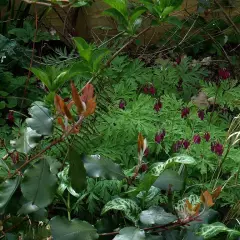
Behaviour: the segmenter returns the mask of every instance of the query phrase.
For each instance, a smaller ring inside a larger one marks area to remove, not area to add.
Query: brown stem
[[[161,229],[161,231],[168,230],[176,227],[183,226],[184,226],[191,222],[195,220],[200,216],[198,215],[194,217],[189,217],[189,218],[185,220],[186,219],[182,220],[180,219],[174,222],[169,223],[164,225],[159,226],[155,226],[146,228],[143,228],[144,231],[149,231],[159,229]],[[108,236],[115,235],[119,234],[119,231],[115,231],[117,232],[103,233],[99,234],[99,236]]]

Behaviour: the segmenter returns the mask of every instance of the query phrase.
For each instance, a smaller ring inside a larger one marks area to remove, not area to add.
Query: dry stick
[[[225,16],[227,19],[232,25],[237,32],[239,34],[240,34],[240,30],[238,28],[226,12],[220,3],[216,0],[214,0],[214,1],[222,11]]]

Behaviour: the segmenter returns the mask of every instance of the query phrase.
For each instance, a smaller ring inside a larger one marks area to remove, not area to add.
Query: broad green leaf
[[[30,71],[35,75],[36,75],[37,78],[45,84],[48,89],[51,89],[52,88],[51,83],[51,82],[48,75],[45,71],[38,68],[31,68]]]
[[[127,5],[127,1],[125,0],[104,0],[104,2],[111,6],[111,7],[115,9],[122,14],[122,15],[127,21],[128,14]]]
[[[42,208],[49,205],[52,201],[55,195],[55,193],[57,186],[57,177],[50,171],[50,167],[47,160],[46,159],[42,159],[31,166],[25,170],[24,174],[24,178],[21,184],[21,190],[23,194],[23,195],[27,200],[32,201],[32,205],[36,205],[40,208]]]
[[[146,234],[146,240],[164,240],[162,236],[160,235],[154,235]]]
[[[69,176],[71,183],[71,185],[76,192],[80,192],[82,190],[86,187],[86,171],[84,167],[83,161],[81,159],[81,154],[78,153],[77,150],[71,147],[70,147],[68,151],[67,159],[68,159],[70,167],[69,168]]]
[[[118,235],[113,238],[113,240],[144,240],[146,239],[144,230],[139,229],[134,227],[126,227],[122,229],[121,229]]]
[[[90,62],[92,56],[92,52],[93,50],[91,46],[91,45],[88,44],[84,39],[80,37],[76,37],[75,39],[74,37],[74,41],[76,45],[80,56],[84,58],[87,62]]]
[[[0,213],[2,212],[10,200],[12,196],[18,187],[18,186],[20,182],[20,176],[17,177],[13,179],[10,179],[6,180],[0,184]]]
[[[158,206],[153,206],[146,210],[142,211],[140,215],[140,220],[143,224],[150,225],[164,225],[172,222],[178,219],[177,218],[175,215],[174,215],[170,213],[164,212],[166,211],[162,208]]]
[[[9,93],[4,91],[0,91],[0,96],[5,97],[9,95]]]
[[[168,169],[166,169],[157,179],[154,183],[153,186],[154,186],[161,189],[162,190],[166,190],[166,191],[170,189],[173,191],[178,191],[182,190],[182,189],[184,185],[184,179],[175,171]]]
[[[129,20],[129,21],[132,26],[136,20],[145,12],[146,12],[147,9],[143,7],[139,7],[135,9],[131,16]]]
[[[18,98],[8,98],[7,108],[8,106],[8,108],[12,108],[16,107],[18,102],[17,99]]]
[[[86,222],[85,221],[81,221],[77,219],[73,219],[72,221],[68,221],[65,217],[56,216],[50,220],[50,224],[52,236],[54,240],[93,240],[98,239],[98,235],[96,230],[93,226]]]
[[[41,135],[36,132],[36,131],[29,127],[26,127],[22,135],[19,139],[16,140],[16,150],[19,152],[27,154],[30,150],[37,146],[38,143],[41,139]]]
[[[0,109],[4,109],[6,105],[7,104],[3,101],[0,101]]]
[[[178,18],[174,16],[169,16],[166,20],[166,22],[177,26],[180,30],[181,29],[183,25],[182,21]]]
[[[136,203],[132,200],[131,199],[115,198],[107,203],[102,210],[102,214],[103,214],[111,210],[116,210],[123,211],[126,217],[127,218],[132,221],[135,222],[138,220],[139,216],[139,214],[141,210]]]
[[[19,210],[17,214],[25,214],[25,215],[35,212],[39,210],[39,207],[35,205],[32,204],[32,202],[27,202],[29,203],[24,204]]]
[[[203,224],[198,233],[198,235],[202,236],[205,239],[211,239],[221,233],[228,233],[228,239],[236,239],[239,235],[240,237],[240,231],[239,231],[226,227],[223,223],[217,222],[210,224]]]
[[[103,177],[110,180],[113,179],[121,180],[125,178],[125,176],[122,170],[119,165],[115,163],[108,159],[102,158],[100,156],[96,155],[93,155],[89,156],[83,156],[83,160],[84,166],[87,172],[87,175],[90,177],[98,178],[99,177]]]
[[[91,76],[90,71],[90,67],[85,65],[86,63],[85,64],[82,60],[82,62],[77,62],[73,64],[69,70],[69,71],[68,75],[70,79],[73,77],[78,76],[78,75],[88,78],[92,77]]]
[[[124,26],[125,27],[127,27],[128,23],[128,22],[125,18],[120,12],[113,8],[112,8],[105,10],[103,13],[103,15],[109,16],[113,18],[117,21],[117,23]]]
[[[36,131],[38,134],[45,135],[51,135],[53,130],[53,119],[48,108],[45,107],[40,105],[37,104],[39,103],[34,103],[32,107],[29,109],[29,113],[31,116],[31,118],[27,118],[26,121],[27,125],[32,129]]]
[[[131,191],[135,194],[139,193],[141,191],[148,191],[153,184],[157,179],[164,171],[164,170],[168,168],[176,163],[185,164],[195,164],[195,160],[191,156],[185,155],[180,155],[169,159],[165,162],[161,162],[155,163],[151,166],[149,171],[144,177],[141,181],[138,187],[133,191]]]
[[[61,163],[56,159],[50,156],[43,156],[43,159],[44,157],[47,161],[50,167],[50,171],[54,174],[57,174],[59,169],[62,167],[62,163]]]
[[[100,65],[102,62],[105,56],[106,57],[109,53],[109,51],[105,49],[97,49],[99,50],[95,50],[92,57],[93,67],[93,71],[96,72],[100,69]]]

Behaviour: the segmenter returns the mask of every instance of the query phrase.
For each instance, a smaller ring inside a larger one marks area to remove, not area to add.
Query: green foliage
[[[50,223],[52,235],[54,239],[59,240],[93,240],[98,239],[98,235],[95,228],[94,228],[88,223],[84,221],[80,221],[77,219],[75,219],[71,221],[69,221],[65,218],[57,216],[52,219],[51,219]]]
[[[120,230],[119,235],[118,235],[113,239],[116,240],[143,240],[147,239],[145,237],[145,233],[144,231],[137,228],[131,227],[127,227]]]

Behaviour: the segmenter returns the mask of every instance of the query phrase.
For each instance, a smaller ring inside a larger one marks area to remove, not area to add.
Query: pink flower
[[[198,135],[194,135],[193,140],[194,143],[196,144],[200,144],[201,143],[201,139],[200,135],[196,134]]]
[[[198,116],[202,121],[204,118],[204,116],[205,114],[203,110],[199,110],[198,112]]]
[[[159,112],[162,107],[162,104],[159,100],[155,103],[154,108],[156,111],[157,112]]]
[[[208,132],[207,131],[204,135],[204,139],[208,142],[210,139],[210,133]]]
[[[184,140],[183,143],[183,145],[184,149],[188,149],[189,145],[190,147],[190,142],[188,140]]]
[[[121,100],[119,104],[119,108],[124,110],[126,105],[125,101],[123,100]]]
[[[186,107],[184,108],[183,108],[181,112],[181,116],[182,118],[186,118],[189,114],[190,113],[190,109]]]
[[[231,74],[230,73],[226,68],[222,68],[218,70],[218,73],[220,78],[225,80],[229,78]]]

